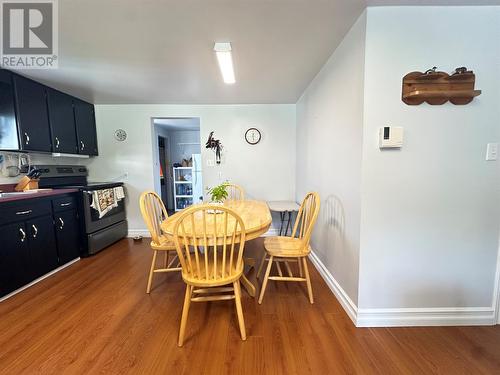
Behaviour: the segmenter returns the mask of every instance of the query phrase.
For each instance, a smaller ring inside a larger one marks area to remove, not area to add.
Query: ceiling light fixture
[[[232,58],[232,50],[230,42],[216,42],[214,45],[214,50],[216,54],[223,79],[226,84],[235,84],[235,77]]]

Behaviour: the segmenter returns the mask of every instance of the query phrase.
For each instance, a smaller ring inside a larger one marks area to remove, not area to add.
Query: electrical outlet
[[[489,161],[493,161],[497,160],[498,156],[498,143],[488,143],[487,145],[486,156],[486,160]]]
[[[206,163],[208,167],[214,167],[215,165],[215,161],[212,159],[207,159]]]

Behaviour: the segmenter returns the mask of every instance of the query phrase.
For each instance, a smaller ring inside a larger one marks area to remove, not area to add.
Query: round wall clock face
[[[246,142],[252,145],[254,145],[260,142],[261,138],[261,134],[259,130],[255,128],[249,128],[245,133],[245,138]]]
[[[127,134],[125,130],[121,129],[117,129],[114,134],[116,140],[121,141],[125,141],[127,137]]]

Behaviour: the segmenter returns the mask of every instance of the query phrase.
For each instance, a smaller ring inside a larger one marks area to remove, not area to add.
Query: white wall
[[[358,276],[360,225],[360,200],[363,121],[363,90],[366,13],[363,13],[351,29],[325,65],[306,90],[297,104],[297,200],[301,200],[308,191],[314,190],[319,192],[322,200],[321,210],[312,240],[312,246],[314,251],[333,276],[356,304],[358,293]]]
[[[172,163],[178,163],[182,162],[182,159],[189,159],[191,155],[196,153],[200,153],[201,151],[200,141],[206,141],[206,139],[202,140],[200,138],[200,131],[173,131],[169,131]],[[191,144],[193,145],[179,144],[181,143],[198,143],[197,145]]]
[[[204,185],[212,186],[227,179],[244,186],[249,197],[265,200],[287,200],[295,198],[295,105],[103,105],[96,105],[96,117],[100,156],[91,160],[89,167],[92,180],[108,180],[128,172],[128,177],[125,181],[129,196],[127,204],[129,227],[132,231],[142,231],[146,228],[139,213],[138,202],[140,193],[145,190],[154,189],[153,168],[152,117],[200,117],[201,140],[206,139],[211,131],[215,131],[215,135],[224,144],[223,163],[220,167],[204,167],[203,174]],[[244,131],[250,127],[258,127],[262,132],[262,141],[256,146],[248,145],[244,139]],[[125,142],[117,142],[112,135],[117,127],[127,131],[128,137]],[[214,159],[213,151],[202,149],[203,160]]]
[[[485,161],[486,143],[500,141],[500,7],[385,7],[368,9],[366,52],[361,238],[359,308],[491,307],[498,247],[500,210],[500,163]],[[450,72],[457,66],[467,66],[476,72],[476,87],[484,93],[468,105],[408,106],[401,101],[401,79],[408,72],[427,69],[433,66]],[[380,151],[377,146],[378,128],[387,125],[404,126],[405,142],[401,151]]]

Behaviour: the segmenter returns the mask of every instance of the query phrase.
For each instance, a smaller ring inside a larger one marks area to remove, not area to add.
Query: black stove
[[[120,189],[120,193],[126,194],[123,186],[123,182],[88,182],[88,170],[86,166],[70,165],[36,165],[35,168],[41,171],[39,183],[39,188],[51,188],[55,189],[66,188],[74,188],[79,190],[78,202],[81,226],[82,248],[82,255],[87,256],[92,255],[98,252],[127,235],[128,229],[126,218],[125,203],[125,198],[120,199],[116,199],[116,204],[108,210],[105,214],[99,213],[95,207],[94,200],[99,200],[99,194],[105,193],[110,190],[115,197],[119,196],[116,189]]]

